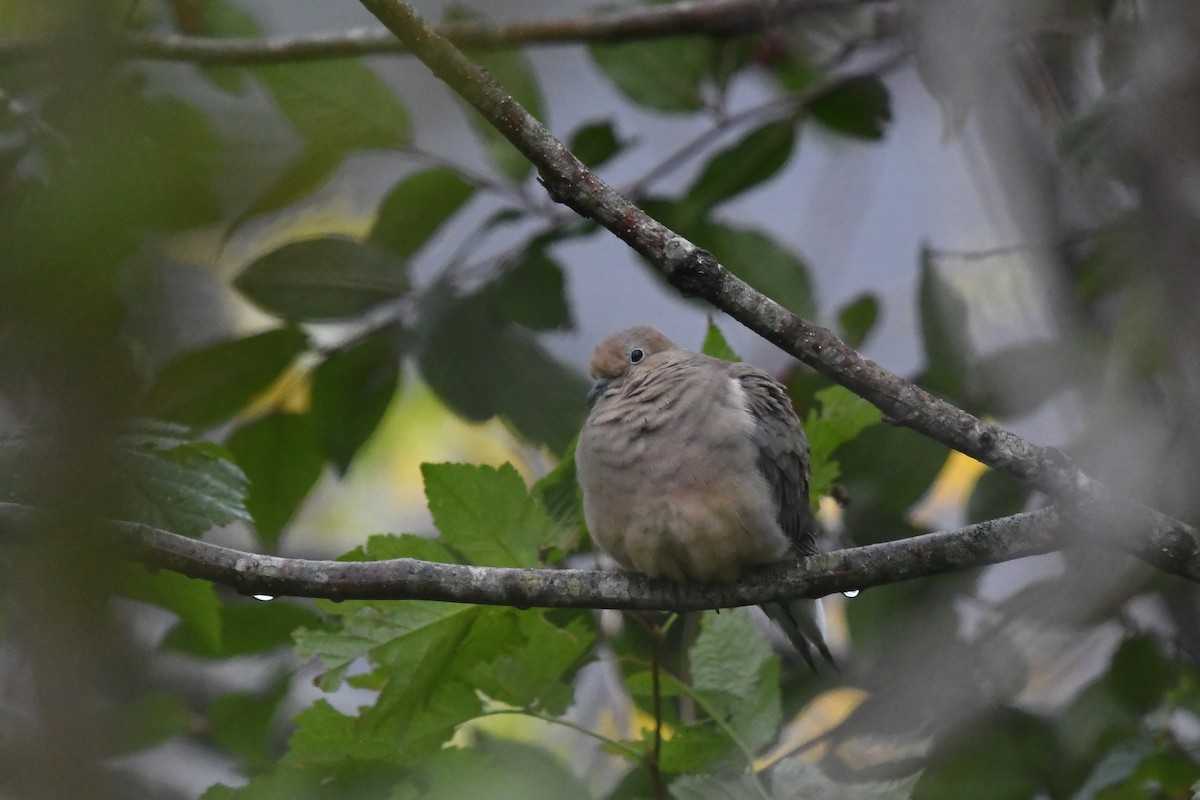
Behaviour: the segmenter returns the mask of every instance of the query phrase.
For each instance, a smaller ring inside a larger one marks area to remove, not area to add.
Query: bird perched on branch
[[[593,539],[623,567],[675,581],[733,581],[744,567],[781,561],[815,553],[817,526],[808,504],[808,442],[784,388],[767,373],[749,365],[725,361],[681,348],[651,326],[632,326],[599,343],[588,366],[595,383],[589,393],[590,411],[574,454],[584,501],[585,518]],[[815,668],[812,648],[833,663],[825,639],[820,601],[803,599],[764,605],[765,612],[780,625],[807,663]]]

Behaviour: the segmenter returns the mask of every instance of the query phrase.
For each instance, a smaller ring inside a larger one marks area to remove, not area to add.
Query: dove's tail
[[[803,659],[814,672],[818,671],[813,651],[819,653],[825,661],[836,670],[840,671],[825,641],[825,623],[823,610],[820,599],[799,599],[789,601],[763,604],[763,610],[782,630]]]

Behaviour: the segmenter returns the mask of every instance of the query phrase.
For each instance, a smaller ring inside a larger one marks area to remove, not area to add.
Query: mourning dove
[[[808,443],[784,388],[768,374],[752,366],[717,359],[678,347],[652,326],[635,326],[610,336],[598,345],[588,366],[595,382],[588,396],[592,406],[578,442],[575,457],[587,524],[594,541],[624,568],[677,581],[733,581],[743,568],[815,553],[816,525],[808,504]],[[833,663],[823,635],[823,617],[819,601],[806,599],[763,606],[768,615],[780,625],[809,665],[813,665],[811,646]]]

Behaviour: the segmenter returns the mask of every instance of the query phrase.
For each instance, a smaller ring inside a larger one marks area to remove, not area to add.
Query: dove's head
[[[601,341],[595,350],[589,363],[589,371],[594,383],[588,394],[589,406],[610,385],[641,369],[649,357],[661,352],[678,349],[667,337],[655,328],[645,325],[639,325],[622,330]]]

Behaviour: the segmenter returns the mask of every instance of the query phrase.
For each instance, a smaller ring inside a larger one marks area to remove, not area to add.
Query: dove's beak
[[[586,395],[586,405],[590,408],[601,394],[606,390],[610,383],[609,379],[600,378],[595,380]]]

